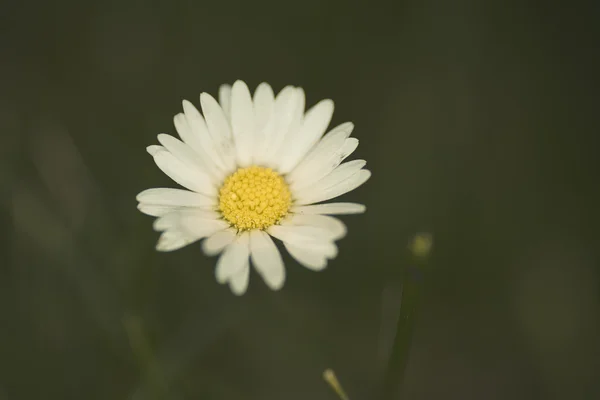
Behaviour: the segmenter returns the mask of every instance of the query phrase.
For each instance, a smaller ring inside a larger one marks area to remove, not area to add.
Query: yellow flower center
[[[226,178],[224,183],[219,192],[219,209],[226,221],[239,230],[264,229],[277,223],[287,214],[291,204],[291,193],[283,177],[271,169],[257,166],[252,166],[245,168],[241,168]]]

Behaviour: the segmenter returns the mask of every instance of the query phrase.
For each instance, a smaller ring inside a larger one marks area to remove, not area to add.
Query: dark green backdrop
[[[3,232],[0,243],[0,399],[245,399],[276,400],[336,399],[320,377],[326,367],[334,368],[352,400],[373,399],[389,349],[407,243],[417,231],[433,232],[435,242],[402,399],[600,399],[600,320],[598,259],[597,91],[597,5],[461,0],[416,0],[391,3],[305,0],[301,2],[205,1],[2,1],[0,17],[0,201]],[[343,199],[367,203],[368,213],[344,218],[350,233],[340,244],[340,255],[323,273],[310,272],[287,258],[288,281],[282,292],[271,292],[253,272],[248,294],[238,299],[213,279],[214,260],[204,257],[197,243],[174,253],[157,253],[150,219],[136,211],[135,194],[149,187],[171,185],[144,150],[161,132],[175,133],[171,120],[185,97],[197,104],[201,90],[215,94],[220,84],[243,78],[253,88],[264,80],[279,90],[288,83],[304,87],[309,106],[328,96],[337,103],[332,124],[352,120],[361,144],[354,156],[366,159],[373,179]]]

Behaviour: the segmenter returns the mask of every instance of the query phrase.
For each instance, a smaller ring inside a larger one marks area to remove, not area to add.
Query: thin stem
[[[151,348],[151,346],[144,332],[141,319],[131,316],[125,316],[123,319],[123,324],[128,337],[133,354],[138,363],[142,373],[152,392],[152,399],[164,399],[168,398],[168,389],[163,375],[160,370],[158,363]]]
[[[400,308],[393,345],[384,378],[381,395],[381,400],[396,400],[401,390],[405,371],[408,360],[417,314],[424,272],[430,251],[432,242],[431,235],[421,234],[416,236],[409,247],[412,254],[412,262],[403,272],[403,277],[400,304]]]
[[[349,397],[348,397],[332,369],[328,369],[324,371],[323,376],[324,380],[328,383],[341,400],[349,400]]]

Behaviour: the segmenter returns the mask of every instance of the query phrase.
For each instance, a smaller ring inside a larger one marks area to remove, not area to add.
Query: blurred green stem
[[[143,328],[142,321],[140,318],[132,316],[125,316],[123,319],[123,324],[129,340],[133,355],[137,361],[145,381],[149,388],[153,399],[168,399],[168,390],[166,382],[163,375],[160,370],[159,366]]]
[[[416,236],[409,248],[412,255],[412,261],[408,267],[404,269],[403,275],[400,304],[400,308],[393,345],[384,378],[381,396],[381,400],[396,400],[400,392],[409,355],[418,308],[423,276],[431,248],[432,240],[431,235],[421,234]]]

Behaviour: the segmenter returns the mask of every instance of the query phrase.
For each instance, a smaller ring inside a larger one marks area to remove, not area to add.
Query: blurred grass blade
[[[157,361],[155,357],[148,339],[144,331],[141,319],[134,316],[125,316],[123,319],[123,324],[128,337],[133,354],[137,362],[145,380],[151,391],[151,399],[168,399],[168,388],[164,376],[161,372]]]
[[[381,396],[381,400],[396,400],[400,392],[409,355],[412,338],[417,315],[419,300],[423,282],[423,276],[432,245],[432,238],[430,234],[418,234],[409,246],[412,262],[404,269],[400,301],[400,309],[395,331],[394,340],[386,371],[385,370]]]
[[[328,369],[324,371],[323,376],[324,379],[330,386],[335,392],[341,400],[349,400],[349,397],[348,397],[332,369]]]

